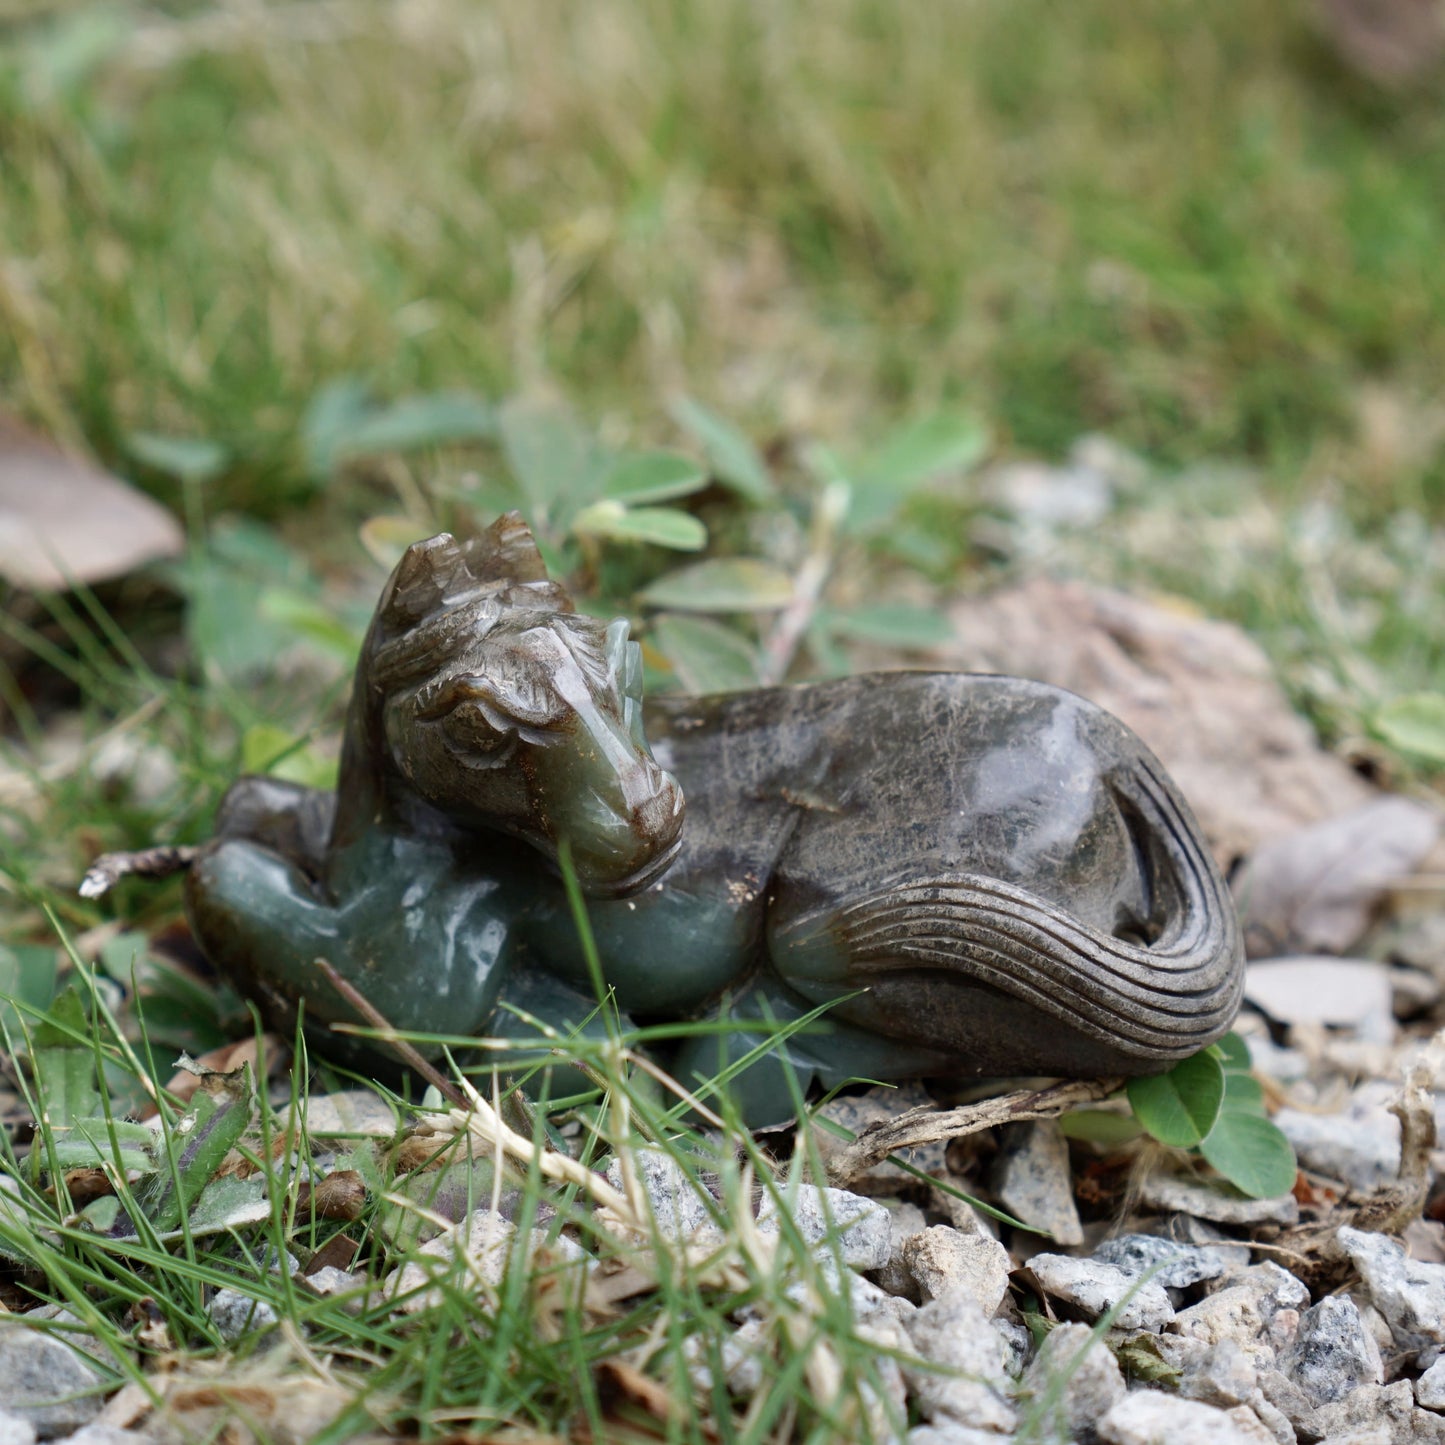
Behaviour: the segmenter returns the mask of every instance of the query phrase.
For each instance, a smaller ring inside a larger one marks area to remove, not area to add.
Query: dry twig
[[[864,1130],[829,1166],[830,1181],[844,1186],[893,1152],[924,1144],[946,1141],[1007,1123],[1057,1116],[1073,1108],[1103,1099],[1122,1087],[1123,1079],[1065,1081],[1040,1090],[1021,1090],[952,1110],[916,1108]]]

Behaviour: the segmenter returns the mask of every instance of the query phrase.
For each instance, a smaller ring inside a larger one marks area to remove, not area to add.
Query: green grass
[[[1080,432],[1103,429],[1163,462],[1245,457],[1286,493],[1336,475],[1374,511],[1407,501],[1439,511],[1445,487],[1433,401],[1445,363],[1445,120],[1431,90],[1386,97],[1344,73],[1314,34],[1305,5],[1224,0],[895,6],[876,0],[692,5],[662,0],[495,7],[450,0],[418,6],[304,2],[269,7],[258,23],[189,5],[108,13],[62,4],[4,30],[0,157],[0,398],[116,459],[134,429],[204,435],[233,448],[228,496],[270,505],[303,489],[295,442],[298,416],[322,380],[359,371],[387,394],[462,384],[493,393],[556,378],[620,431],[658,429],[661,409],[637,403],[684,386],[765,435],[775,430],[854,439],[898,415],[959,398],[995,421],[1006,446],[1060,454]]]

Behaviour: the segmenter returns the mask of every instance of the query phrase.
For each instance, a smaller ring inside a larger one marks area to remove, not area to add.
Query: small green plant
[[[1266,1117],[1261,1087],[1251,1073],[1247,1044],[1232,1032],[1217,1044],[1183,1061],[1165,1074],[1131,1080],[1126,1091],[1137,1122],[1150,1136],[1171,1147],[1195,1150],[1221,1175],[1251,1197],[1273,1197],[1287,1192],[1293,1185],[1298,1167],[1288,1138]]]

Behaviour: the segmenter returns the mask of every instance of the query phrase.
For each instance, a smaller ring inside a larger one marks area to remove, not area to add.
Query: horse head
[[[585,892],[617,897],[641,889],[662,874],[680,849],[684,806],[681,788],[654,760],[642,727],[642,657],[622,618],[608,623],[577,614],[565,589],[550,579],[529,529],[517,513],[506,514],[479,537],[462,542],[445,533],[409,547],[389,580],[364,649],[356,688],[370,718],[369,743],[384,752],[396,782],[459,824],[501,832],[524,840],[555,862],[564,843]]]

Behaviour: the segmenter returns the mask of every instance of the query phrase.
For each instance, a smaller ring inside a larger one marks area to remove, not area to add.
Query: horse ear
[[[468,568],[478,582],[538,583],[548,581],[547,569],[530,528],[519,512],[513,510],[502,515],[478,536],[462,544]]]

